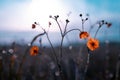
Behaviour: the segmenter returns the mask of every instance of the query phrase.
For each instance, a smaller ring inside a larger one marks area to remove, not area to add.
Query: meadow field
[[[85,78],[84,75],[84,71],[86,63],[87,48],[83,45],[85,44],[76,45],[78,44],[73,44],[73,46],[67,46],[63,47],[63,58],[61,62],[62,69],[64,76],[65,80],[84,80],[82,79],[89,80],[119,80],[120,78],[120,77],[118,74],[120,74],[120,68],[119,70],[120,62],[120,43],[110,42],[112,43],[101,43],[100,47],[96,50],[95,51],[90,53],[90,63],[89,63],[87,72]],[[39,45],[40,51],[40,53],[36,56],[31,56],[29,51],[28,51],[22,67],[22,80],[61,80],[59,79],[59,75],[56,65],[57,67],[55,60],[54,55],[52,55],[52,51],[50,47],[46,47],[48,46],[41,48]],[[16,80],[16,74],[18,70],[20,64],[22,60],[24,53],[28,46],[27,44],[21,44],[13,43],[10,45],[4,45],[0,46],[0,80]],[[58,57],[59,51],[59,46],[57,47],[56,45],[55,50]],[[118,75],[118,77],[116,76]]]

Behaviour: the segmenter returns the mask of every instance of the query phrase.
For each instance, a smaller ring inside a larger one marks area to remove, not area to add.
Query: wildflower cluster
[[[57,54],[51,41],[49,38],[48,34],[48,30],[47,32],[43,27],[40,26],[41,28],[44,32],[47,37],[48,40],[50,44],[53,51],[53,54],[55,58],[56,62],[57,65],[60,72],[61,77],[64,77],[62,76],[63,74],[61,69],[61,65],[60,63],[63,56],[62,57],[63,53],[63,44],[64,38],[69,32],[74,31],[79,31],[79,38],[81,39],[85,39],[87,40],[86,45],[88,49],[88,50],[88,54],[90,52],[89,51],[93,51],[97,49],[98,47],[99,49],[99,40],[97,39],[96,38],[98,32],[103,25],[105,25],[109,28],[112,24],[103,20],[97,22],[96,24],[98,24],[98,28],[95,33],[94,37],[91,37],[91,36],[90,32],[88,32],[89,31],[86,31],[84,27],[84,23],[90,19],[88,17],[84,19],[83,16],[83,14],[78,15],[80,16],[82,24],[82,29],[76,28],[69,30],[67,30],[68,23],[70,22],[67,18],[65,21],[66,23],[64,27],[64,29],[63,31],[58,20],[59,19],[59,15],[54,16],[50,15],[49,18],[54,19],[57,24],[60,31],[61,36],[59,52],[59,56],[55,55]],[[36,46],[32,46],[30,50],[30,55],[32,56],[36,56],[38,54],[39,50],[40,49]],[[32,29],[37,28],[35,27],[40,24],[36,23],[35,21],[33,25],[32,23]],[[88,57],[87,64],[85,69],[86,71],[89,63],[89,54],[88,55]],[[48,26],[49,28],[52,24],[50,21],[48,24]],[[92,26],[91,25],[90,30],[91,31],[92,28],[94,28],[94,26]],[[36,38],[40,36],[42,36],[40,35],[38,36],[36,36]],[[88,14],[87,16],[89,16]]]
[[[84,31],[84,23],[89,19],[87,18],[83,19],[82,16],[82,14],[80,14],[81,19],[82,23],[82,30],[79,35],[80,39],[88,39],[87,44],[88,49],[92,51],[97,50],[95,49],[99,48],[99,41],[100,40],[96,39],[96,36],[100,28],[104,25],[105,25],[109,28],[112,24],[104,21],[105,20],[102,20],[98,22],[97,21],[98,27],[98,28],[95,34],[94,38],[93,39],[90,35],[90,32]],[[91,26],[91,28],[89,29],[91,29],[95,26]]]
[[[87,60],[84,72],[85,72],[84,75],[85,77],[85,73],[86,74],[89,62],[89,58],[90,56],[89,51],[93,51],[99,48],[99,44],[100,44],[98,39],[96,37],[98,33],[98,32],[103,25],[105,25],[109,28],[112,24],[104,20],[101,20],[96,23],[98,26],[97,30],[96,31],[94,36],[91,36],[91,29],[95,28],[93,27],[95,26],[90,26],[90,30],[89,31],[85,30],[84,26],[85,22],[89,20],[88,15],[89,17],[88,13],[86,18],[83,18],[83,14],[80,14],[79,16],[81,20],[81,29],[79,28],[75,28],[68,30],[68,25],[70,22],[70,20],[68,19],[65,20],[64,28],[62,29],[61,25],[59,21],[60,17],[59,15],[55,15],[55,16],[50,15],[49,18],[54,20],[56,23],[59,29],[60,33],[60,37],[61,37],[59,49],[56,51],[54,46],[53,45],[53,44],[50,39],[48,33],[49,35],[49,29],[52,24],[49,20],[48,24],[48,28],[47,30],[42,26],[40,26],[38,22],[34,22],[31,27],[33,28],[31,29],[35,29],[36,27],[40,27],[43,31],[44,32],[40,33],[34,37],[30,43],[28,44],[27,48],[24,53],[22,57],[21,62],[19,62],[19,66],[17,71],[16,74],[17,75],[16,80],[22,80],[22,71],[23,65],[27,56],[28,55],[32,56],[31,57],[35,56],[39,56],[37,55],[43,53],[42,48],[43,50],[42,41],[42,36],[46,36],[47,39],[50,44],[50,45],[52,49],[52,54],[51,52],[52,57],[50,58],[54,61],[50,63],[51,67],[54,72],[55,76],[59,76],[60,78],[60,80],[68,80],[65,77],[65,75],[63,71],[64,69],[62,68],[63,54],[64,54],[63,49],[63,45],[64,39],[68,33],[72,32],[73,31],[77,31],[80,33],[75,35],[78,35],[80,39],[86,40],[86,46],[88,50],[88,53]],[[16,49],[12,48],[7,51],[8,50],[2,50],[2,54],[10,53],[11,57],[10,55],[10,58],[11,63],[10,66],[11,71],[14,65],[14,62],[17,57],[15,54],[14,56],[15,50]],[[39,40],[40,46],[36,45],[34,45],[34,43],[39,37],[41,39]],[[70,46],[69,49],[70,51],[72,48],[72,46]],[[1,66],[1,62],[0,60],[0,64]],[[28,52],[29,54],[27,54]],[[1,61],[1,57],[0,59]],[[55,69],[56,68],[58,69]],[[56,70],[53,70],[54,69]]]

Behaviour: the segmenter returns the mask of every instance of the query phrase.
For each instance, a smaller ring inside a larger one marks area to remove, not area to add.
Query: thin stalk
[[[61,27],[58,21],[57,20],[56,18],[55,20],[57,23],[60,30],[61,36],[63,35]]]
[[[84,74],[84,79],[85,79],[88,68],[90,60],[90,52],[88,48],[87,60],[85,67]]]
[[[60,61],[62,57],[62,47],[63,43],[64,35],[62,32],[61,26],[60,25],[57,19],[55,19],[56,23],[57,23],[60,30],[62,40],[61,38],[60,50],[59,56],[60,54]],[[67,23],[66,26],[67,28]]]
[[[58,63],[58,61],[55,50],[52,44],[52,43],[49,38],[48,33],[46,33],[47,38],[53,51],[53,55],[55,58],[57,65]]]
[[[92,28],[94,27],[96,23],[92,25],[92,22],[90,16],[88,16],[89,22],[90,27],[88,32],[91,33]]]
[[[84,31],[84,18],[83,20],[81,16],[82,26],[82,31]]]
[[[56,55],[55,49],[54,48],[51,42],[47,33],[46,34],[47,38],[50,44],[53,51],[53,55],[55,58],[57,66],[60,72],[60,75],[61,79],[65,79],[64,78],[61,67],[60,63]]]
[[[64,30],[64,34],[66,32],[67,26],[68,23],[66,21],[65,29]]]
[[[95,39],[97,35],[97,34],[101,27],[101,25],[100,25],[97,30],[94,36]]]
[[[58,25],[58,27],[59,27],[62,39],[61,40],[60,51],[59,55],[60,53],[60,58],[62,58],[62,49],[63,39],[63,35],[61,27],[57,19],[54,19]]]
[[[91,31],[97,23],[96,23],[92,25],[91,24],[90,28],[88,32],[91,33]]]
[[[82,21],[82,29],[84,32],[84,21]]]
[[[63,50],[62,51],[64,37],[70,32],[74,30],[76,30],[80,31],[80,29],[72,29],[66,32],[65,30],[64,35],[62,35],[61,43],[60,48],[60,58],[62,58],[62,54]],[[66,25],[67,27],[67,24]]]
[[[45,33],[46,32],[39,34],[35,36],[32,40],[30,44],[32,44],[28,47],[27,48],[24,54],[21,62],[19,66],[17,74],[20,76],[21,74],[21,70],[25,59],[28,51],[29,51],[29,49],[32,45],[35,40],[40,36],[44,35]]]
[[[56,63],[59,70],[60,71],[60,75],[61,79],[64,79],[61,67],[60,63],[56,55],[56,53],[51,41],[50,40],[48,34],[45,29],[41,26],[41,28],[45,33],[49,42],[51,47],[53,51],[53,55],[55,58]],[[62,30],[58,21],[56,20],[58,19],[53,18],[57,23],[59,27],[61,33],[61,37],[63,35],[62,32]],[[49,31],[49,30],[48,29],[48,31]]]
[[[84,72],[86,75],[88,68],[90,56],[89,52],[87,56],[87,61]]]
[[[97,35],[97,34],[100,29],[104,24],[105,23],[100,24],[99,22],[99,26],[94,36],[95,39]]]
[[[22,66],[26,57],[28,51],[30,47],[28,47],[25,52],[23,56],[22,60],[19,66],[17,74],[17,79],[15,80],[21,80],[21,72]]]
[[[48,34],[49,28],[47,32],[46,31],[41,25],[41,28],[45,33],[49,42],[51,47],[53,51],[53,57],[54,55],[57,62],[58,64],[58,61],[55,50],[52,44],[52,43],[49,38]]]
[[[80,32],[82,31],[80,29],[76,28],[77,29],[72,29],[68,31],[65,33],[64,32],[64,36],[68,34],[70,32],[76,30]]]
[[[63,52],[62,54],[63,50],[62,49],[63,45],[64,35],[63,35],[61,40],[60,51],[60,58],[62,58],[62,57]]]
[[[35,36],[31,42],[30,44],[32,45],[35,40],[40,36],[44,35],[46,32],[44,30],[44,33],[41,33]]]
[[[116,69],[115,80],[118,80],[119,78],[120,65],[120,61],[119,58],[116,66]],[[119,55],[119,57],[120,57],[120,56]]]
[[[61,27],[57,19],[59,18],[50,17],[55,20],[59,28],[61,35],[62,36],[63,35]]]
[[[63,46],[63,42],[65,35],[68,22],[67,21],[65,27],[64,32],[61,37],[62,37],[61,41],[60,50],[60,58],[62,58],[62,53],[63,55],[62,51],[63,52],[62,48]]]

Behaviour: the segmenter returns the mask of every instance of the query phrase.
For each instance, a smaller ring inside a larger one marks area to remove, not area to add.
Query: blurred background
[[[25,41],[30,41],[31,38],[41,31],[40,27],[37,27],[37,28],[33,30],[31,27],[31,23],[32,24],[35,22],[39,22],[39,24],[47,30],[48,26],[48,22],[52,20],[50,18],[49,20],[49,15],[59,15],[60,17],[60,24],[62,25],[62,29],[64,27],[66,18],[67,19],[69,19],[70,23],[68,26],[69,26],[69,29],[74,28],[81,28],[81,20],[79,16],[79,14],[83,14],[83,18],[86,18],[86,14],[89,14],[89,21],[86,22],[84,26],[85,26],[86,30],[88,30],[89,29],[91,25],[95,24],[96,22],[100,20],[104,20],[112,23],[112,27],[110,29],[106,29],[106,27],[103,27],[98,34],[98,39],[99,37],[102,41],[104,37],[105,38],[111,41],[116,42],[120,42],[120,19],[119,21],[120,16],[119,14],[120,12],[119,7],[120,9],[120,4],[119,6],[120,1],[118,0],[100,0],[98,1],[94,0],[88,1],[90,0],[74,0],[76,1],[69,0],[63,1],[65,0],[50,0],[52,1],[46,0],[4,0],[0,0],[0,43],[5,43],[13,41],[21,41],[21,39]],[[57,37],[54,33],[60,32],[59,31],[59,29],[57,25],[53,25],[50,29],[50,33],[51,33],[50,37],[54,37],[52,35],[56,36]],[[76,36],[76,34],[72,34],[71,36],[75,36],[76,41],[79,41],[79,36]],[[45,45],[46,43],[46,38],[44,41]],[[54,43],[57,43],[56,40],[54,40]],[[54,23],[56,22],[51,22]],[[93,34],[95,33],[90,33]],[[22,35],[25,34],[27,35]],[[59,41],[59,36],[58,39]],[[101,37],[102,35],[102,39]]]
[[[100,48],[93,52],[90,59],[90,65],[87,74],[87,80],[119,80],[120,78],[119,73],[120,75],[120,22],[120,0],[0,0],[0,49],[3,53],[3,50],[9,50],[13,44],[14,45],[15,45],[17,51],[15,53],[20,56],[22,53],[23,55],[24,47],[25,47],[29,44],[33,37],[37,35],[38,34],[43,32],[40,27],[41,26],[48,31],[48,27],[49,28],[49,36],[51,41],[55,47],[55,48],[57,52],[58,47],[60,44],[60,40],[61,40],[58,26],[55,24],[56,22],[49,18],[50,15],[55,16],[55,15],[59,15],[59,21],[62,28],[63,30],[65,25],[65,21],[67,18],[70,22],[68,25],[68,30],[75,28],[77,28],[82,29],[81,20],[81,19],[78,14],[82,14],[84,19],[88,16],[88,21],[85,22],[84,27],[86,31],[89,31],[90,27],[100,20],[104,20],[109,22],[113,24],[112,25],[109,29],[105,26],[103,26],[100,30],[97,35],[97,37],[100,41]],[[64,41],[64,52],[70,53],[73,57],[72,59],[75,60],[76,65],[77,63],[76,61],[77,57],[76,59],[77,55],[79,60],[80,57],[81,59],[80,62],[83,63],[79,65],[82,66],[84,63],[84,61],[82,62],[81,61],[85,59],[86,59],[86,54],[82,54],[86,52],[86,48],[85,50],[83,46],[85,42],[84,40],[80,40],[79,36],[79,32],[75,31],[73,31],[67,35]],[[42,44],[45,48],[46,47],[44,52],[46,53],[50,53],[49,43],[45,35],[40,38],[38,39],[37,40],[34,44],[39,45],[41,39],[42,40]],[[34,29],[32,29],[32,24],[37,21],[40,25],[40,26],[38,26]],[[97,28],[97,24],[91,32],[91,36],[94,36],[95,32]],[[29,64],[34,64],[34,59],[28,59],[29,63],[29,60],[33,61]],[[78,73],[77,77],[80,76],[79,69],[77,73]],[[49,27],[49,21],[53,24]],[[76,78],[76,80],[81,80],[83,79]],[[44,58],[43,56],[43,62],[46,57]],[[48,57],[48,61],[50,61]],[[42,75],[42,71],[40,74]],[[80,52],[83,51],[82,53]]]

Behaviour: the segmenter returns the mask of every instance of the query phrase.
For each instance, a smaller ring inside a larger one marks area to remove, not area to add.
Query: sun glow
[[[65,14],[65,6],[61,4],[61,2],[57,0],[32,0],[31,4],[30,5],[29,11],[29,15],[31,19],[31,22],[36,22],[34,21],[39,22],[39,24],[42,26],[44,26],[45,30],[48,26],[48,22],[50,21],[49,16],[50,15],[55,15],[60,14],[61,16],[64,12]],[[58,27],[53,27],[55,28],[51,28],[51,31],[57,31],[58,29]]]

